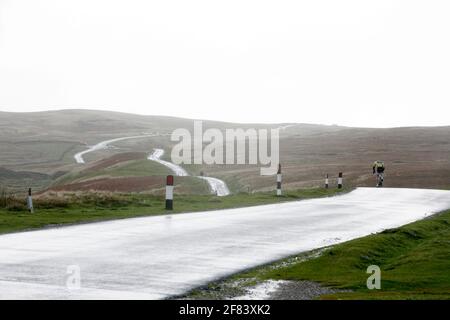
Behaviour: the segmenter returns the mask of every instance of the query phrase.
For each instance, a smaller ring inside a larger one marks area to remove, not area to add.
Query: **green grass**
[[[164,176],[173,173],[170,169],[159,163],[145,159],[140,160],[132,160],[120,163],[101,170],[91,171],[83,171],[75,173],[69,173],[61,177],[54,182],[52,186],[57,186],[74,183],[103,178],[106,177],[110,178],[131,177],[158,176]],[[181,193],[186,194],[208,194],[210,189],[206,181],[190,176],[183,176],[181,177],[176,177],[175,182]]]
[[[0,208],[0,233],[14,232],[51,226],[87,222],[166,214],[168,213],[164,208],[165,201],[163,196],[136,194],[111,195],[91,194],[86,194],[81,196],[73,195],[71,199],[63,198],[35,199],[35,213],[31,214],[26,211],[25,202],[22,201],[6,208]],[[276,197],[274,193],[238,194],[225,197],[219,197],[211,195],[175,195],[173,213],[200,211],[232,208],[266,204],[327,196],[331,196],[349,190],[327,189],[318,189],[289,190],[283,197]]]
[[[381,233],[353,240],[324,250],[319,257],[308,259],[302,262],[295,262],[283,267],[264,267],[255,269],[238,276],[245,278],[255,277],[261,280],[269,279],[300,280],[307,280],[316,281],[330,287],[349,290],[349,292],[342,292],[330,295],[322,296],[321,299],[450,299],[450,210],[423,220],[398,228],[385,231]],[[366,272],[368,265],[378,265],[381,270],[381,290],[367,290],[366,281],[369,276]]]
[[[116,177],[125,176],[160,175],[165,175],[173,173],[170,169],[156,162],[145,159],[143,160],[131,161],[126,163],[123,165],[116,167],[112,167],[107,169],[103,171],[103,174],[107,174]],[[100,176],[102,171],[100,171]]]
[[[54,185],[59,185],[77,182],[104,176],[113,177],[137,177],[157,175],[165,175],[171,173],[170,169],[156,162],[145,159],[128,161],[104,169],[93,171],[83,171],[76,173],[70,173],[60,178]]]

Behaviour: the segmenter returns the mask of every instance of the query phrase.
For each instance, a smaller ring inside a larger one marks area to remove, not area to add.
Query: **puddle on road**
[[[244,295],[232,298],[232,300],[265,300],[270,299],[273,293],[277,292],[277,291],[281,285],[288,283],[288,281],[282,280],[268,280],[257,285],[246,289],[247,293]]]

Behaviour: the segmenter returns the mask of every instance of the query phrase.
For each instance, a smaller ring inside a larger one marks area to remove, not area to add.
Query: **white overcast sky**
[[[308,1],[180,0],[139,1],[135,0],[0,0],[0,111],[31,111],[70,108],[86,108],[242,122],[299,122],[381,127],[413,125],[450,125],[450,0],[362,1],[312,0]]]

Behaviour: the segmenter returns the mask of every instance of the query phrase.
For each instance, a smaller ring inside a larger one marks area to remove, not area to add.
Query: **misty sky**
[[[320,1],[262,1],[166,0],[162,1],[110,0],[0,0],[0,111],[31,111],[66,108],[104,109],[145,114],[156,114],[240,122],[299,122],[383,127],[413,125],[450,125],[450,1],[361,1]]]

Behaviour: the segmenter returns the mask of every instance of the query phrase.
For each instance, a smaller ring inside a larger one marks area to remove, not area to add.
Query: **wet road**
[[[411,222],[450,207],[450,191],[410,189],[383,189],[361,188],[347,194],[336,197],[237,209],[130,219],[11,234],[0,236],[0,299],[160,299],[183,293],[190,289],[235,272],[304,251],[341,242]],[[80,270],[81,288],[67,287],[67,283],[73,284],[73,268]]]
[[[207,181],[210,187],[211,193],[215,194],[218,196],[226,196],[230,194],[230,192],[225,182],[224,181],[217,178],[211,177],[201,176],[197,176],[198,178],[203,179]]]
[[[187,176],[189,175],[186,170],[185,170],[181,167],[180,166],[170,162],[161,159],[161,158],[164,154],[164,150],[162,149],[154,149],[153,153],[148,156],[148,160],[154,161],[159,163],[169,168],[177,176]]]
[[[180,166],[170,162],[162,160],[161,158],[164,154],[164,150],[162,149],[155,148],[152,154],[151,153],[148,157],[149,160],[155,161],[167,167],[173,171],[175,175],[180,176],[187,176],[189,175],[186,170],[185,170]],[[211,193],[212,193],[218,196],[225,196],[230,195],[230,191],[224,181],[217,178],[212,177],[200,176],[196,177],[202,179],[208,183]]]
[[[152,134],[148,134],[146,135],[131,136],[125,137],[117,138],[100,142],[94,145],[89,147],[88,149],[81,152],[75,154],[74,157],[75,161],[79,164],[85,164],[85,161],[83,157],[88,153],[106,149],[110,148],[110,144],[121,141],[132,139],[136,139],[149,137],[153,137],[156,135]]]

